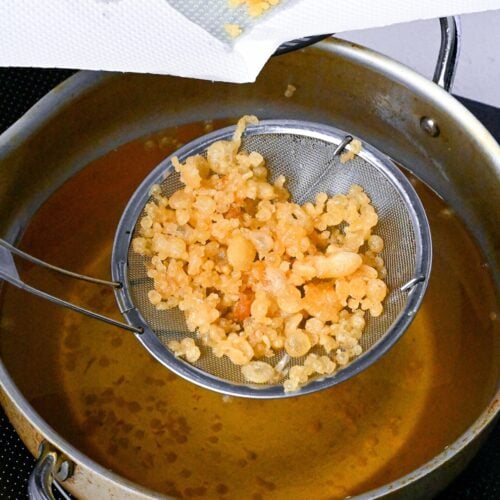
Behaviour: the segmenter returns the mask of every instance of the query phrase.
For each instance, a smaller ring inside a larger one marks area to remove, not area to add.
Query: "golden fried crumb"
[[[256,17],[261,15],[272,7],[280,3],[280,0],[229,0],[229,4],[231,7],[235,7],[243,5],[246,5],[248,14],[253,17]]]
[[[206,133],[210,132],[214,130],[214,125],[213,120],[206,120],[203,122],[204,124],[203,128]]]
[[[359,140],[355,139],[346,147],[346,148],[340,157],[340,161],[343,165],[344,164],[353,159],[357,155],[361,152],[362,146],[361,142]]]
[[[439,211],[438,215],[443,218],[446,219],[450,219],[454,217],[454,212],[450,207],[446,207]]]
[[[181,357],[185,357],[188,362],[192,363],[196,362],[199,358],[201,354],[199,347],[196,346],[195,341],[191,338],[183,338],[180,342],[176,341],[170,341],[167,346],[173,351],[175,355]]]
[[[384,248],[383,238],[371,232],[379,220],[369,198],[360,186],[353,185],[347,193],[330,197],[325,193],[318,193],[314,201],[301,205],[291,202],[283,175],[270,182],[265,160],[260,153],[240,151],[241,137],[246,125],[258,123],[257,117],[245,116],[238,123],[232,141],[217,141],[208,147],[206,157],[199,155],[190,157],[182,164],[175,157],[172,162],[184,186],[167,198],[162,194],[160,186],[154,186],[140,224],[140,234],[132,240],[133,251],[149,257],[147,275],[155,282],[148,294],[149,300],[159,311],[177,307],[184,312],[188,329],[219,358],[225,356],[241,368],[243,377],[250,383],[276,383],[287,376],[284,385],[286,391],[295,391],[313,376],[330,374],[361,354],[360,340],[365,326],[365,312],[378,317],[383,311],[382,303],[387,293],[384,262],[380,255]],[[194,363],[201,353],[191,337],[167,345],[176,354]],[[265,360],[280,353],[296,363],[286,372],[286,362],[273,366]],[[295,364],[306,356],[302,365]]]
[[[284,96],[288,98],[291,98],[295,92],[296,91],[296,87],[294,85],[290,84],[288,84],[286,89],[284,93]]]
[[[157,142],[152,139],[148,139],[150,140],[145,141],[144,145],[144,149],[147,151],[152,151],[156,149],[157,147]]]
[[[235,38],[241,35],[242,31],[241,27],[239,25],[235,24],[226,24],[225,23],[224,28],[226,32],[230,37]]]

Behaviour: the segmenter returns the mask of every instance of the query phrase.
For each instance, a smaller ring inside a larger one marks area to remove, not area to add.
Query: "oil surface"
[[[364,492],[403,476],[440,452],[468,427],[492,397],[497,377],[494,354],[492,311],[495,303],[491,283],[477,250],[462,225],[431,190],[414,181],[432,224],[434,252],[432,278],[423,306],[403,338],[383,359],[355,378],[321,393],[278,401],[262,401],[228,398],[198,388],[176,377],[149,356],[132,334],[61,309],[9,286],[3,297],[0,328],[0,353],[14,379],[36,409],[60,434],[96,461],[135,482],[158,491],[182,497],[271,499],[338,498]],[[36,214],[23,240],[23,249],[55,264],[86,274],[104,278],[109,277],[110,253],[116,225],[130,195],[148,172],[180,143],[204,133],[203,123],[168,131],[125,145],[94,162],[61,187]],[[34,284],[74,302],[120,319],[112,291],[42,272],[28,264],[22,264],[23,276]]]

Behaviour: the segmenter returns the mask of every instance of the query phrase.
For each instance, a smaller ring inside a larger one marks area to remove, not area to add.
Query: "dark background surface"
[[[75,72],[70,70],[0,68],[0,134],[12,124],[38,100],[56,85]],[[500,500],[500,426],[498,423],[485,444],[463,473],[444,491],[438,496],[437,500],[461,499]],[[0,407],[0,499],[19,499],[26,498],[26,486],[28,477],[34,465],[34,460],[22,443]],[[475,114],[500,143],[500,109],[467,99],[459,98],[461,102]]]

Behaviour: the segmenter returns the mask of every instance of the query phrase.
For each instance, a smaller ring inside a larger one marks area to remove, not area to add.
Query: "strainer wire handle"
[[[39,266],[69,277],[80,280],[103,286],[108,286],[114,288],[119,288],[122,286],[120,282],[107,281],[79,274],[53,265],[39,259],[18,249],[6,241],[0,238],[0,278],[19,288],[39,297],[71,310],[112,325],[136,333],[142,333],[143,329],[121,322],[69,302],[29,285],[22,280],[18,272],[12,254],[16,255]]]

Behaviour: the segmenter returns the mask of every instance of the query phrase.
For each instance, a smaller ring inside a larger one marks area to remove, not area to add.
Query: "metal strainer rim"
[[[281,385],[261,387],[256,384],[239,384],[226,381],[202,370],[175,356],[158,338],[134,304],[130,294],[127,268],[129,247],[137,220],[150,197],[150,189],[153,184],[161,183],[172,170],[171,160],[174,155],[182,161],[193,153],[193,149],[204,150],[216,140],[231,139],[235,126],[230,126],[204,135],[185,145],[160,163],[152,170],[135,191],[124,210],[116,231],[112,252],[111,265],[112,278],[124,285],[114,291],[120,311],[130,325],[141,326],[145,329],[142,334],[136,334],[137,338],[150,354],[166,367],[183,378],[202,387],[227,395],[263,399],[290,397],[312,393],[340,383],[358,374],[383,356],[399,339],[411,323],[422,301],[429,281],[432,259],[431,234],[426,214],[421,202],[411,183],[393,162],[385,155],[361,139],[363,146],[359,156],[378,170],[395,186],[403,198],[410,213],[414,228],[416,249],[415,262],[415,274],[416,282],[408,291],[408,298],[405,306],[386,332],[376,343],[345,367],[326,377],[313,380],[297,391],[286,394]],[[338,145],[348,134],[340,129],[327,125],[299,120],[262,120],[258,125],[246,127],[244,135],[248,136],[265,133],[286,133],[314,138]]]

